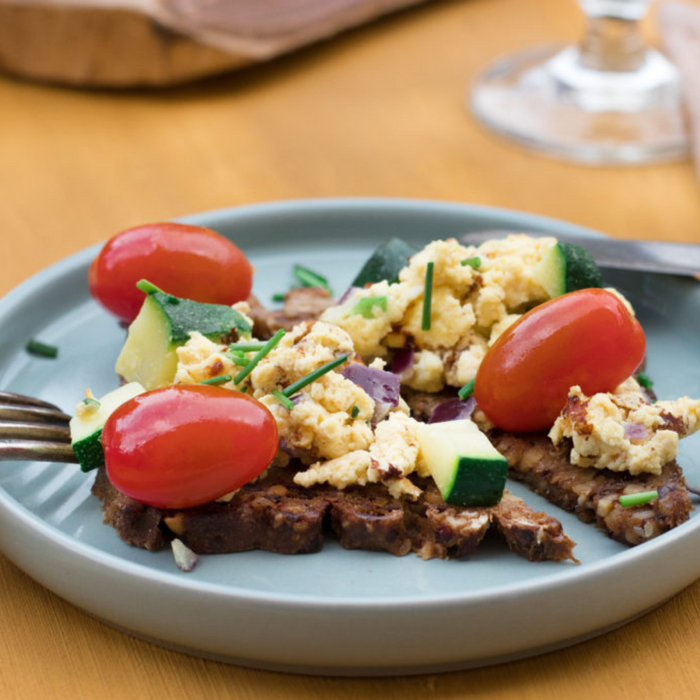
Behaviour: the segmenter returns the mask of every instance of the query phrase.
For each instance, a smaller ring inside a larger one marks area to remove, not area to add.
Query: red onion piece
[[[176,565],[182,572],[191,572],[196,566],[199,561],[199,556],[185,545],[182,541],[176,538],[172,540],[171,545]]]
[[[643,440],[648,439],[649,435],[647,428],[644,425],[636,423],[624,423],[624,434],[626,439],[631,440]]]
[[[382,370],[372,368],[356,363],[351,363],[342,370],[343,376],[362,388],[375,402],[375,409],[372,421],[375,424],[382,420],[392,408],[398,406],[400,395],[400,381],[398,375]]]
[[[299,458],[302,452],[298,449],[289,443],[289,441],[283,437],[279,439],[279,448],[288,455],[292,458]]]
[[[400,382],[399,377],[390,372],[373,368],[357,363],[351,363],[342,370],[343,376],[362,388],[376,403],[388,403],[393,407],[398,406],[400,389]]]
[[[444,422],[470,418],[476,406],[476,401],[472,395],[465,400],[461,400],[458,398],[449,399],[435,406],[428,422],[433,423]]]
[[[401,375],[402,374],[413,366],[415,352],[413,347],[409,346],[402,348],[395,351],[392,357],[391,366],[391,372],[397,375]]]
[[[341,296],[336,303],[337,305],[341,305],[345,303],[355,291],[363,289],[361,287],[357,287],[351,286]]]

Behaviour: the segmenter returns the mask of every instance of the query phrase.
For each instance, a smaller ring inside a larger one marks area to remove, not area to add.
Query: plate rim
[[[666,553],[686,547],[689,539],[695,538],[700,527],[700,517],[691,520],[640,547],[634,547],[608,556],[584,567],[558,568],[545,577],[525,582],[516,581],[487,591],[406,595],[394,599],[345,597],[319,599],[311,594],[305,595],[265,591],[261,593],[247,589],[189,578],[180,572],[164,572],[104,551],[93,545],[78,540],[33,513],[0,487],[0,518],[13,517],[35,536],[44,538],[90,563],[99,563],[118,574],[131,576],[190,593],[204,593],[233,602],[252,601],[272,608],[291,610],[300,606],[322,612],[351,613],[359,610],[392,609],[395,613],[407,608],[428,612],[451,608],[456,605],[470,606],[479,603],[493,603],[504,597],[517,595],[525,598],[533,594],[560,591],[571,586],[582,585],[603,573],[612,575],[621,568],[644,567],[662,547]],[[534,230],[555,229],[581,232],[586,235],[599,236],[599,232],[557,219],[515,210],[461,203],[395,198],[342,198],[285,200],[222,208],[182,217],[175,220],[207,225],[221,220],[255,218],[264,215],[302,215],[310,211],[343,215],[347,211],[393,212],[397,209],[441,214],[447,211],[464,217],[476,212],[482,217],[523,221]],[[36,288],[50,283],[85,265],[104,244],[97,243],[71,254],[29,277],[0,299],[0,323],[16,303]]]

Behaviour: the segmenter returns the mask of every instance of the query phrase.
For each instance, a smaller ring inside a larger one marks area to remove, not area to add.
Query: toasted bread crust
[[[382,485],[339,490],[324,486],[306,489],[293,484],[294,465],[283,469],[270,469],[263,478],[241,488],[228,503],[215,503],[184,510],[163,510],[139,503],[121,493],[111,485],[104,469],[99,470],[92,492],[103,502],[105,522],[114,527],[121,538],[132,545],[152,550],[160,549],[176,536],[197,553],[230,553],[258,549],[284,554],[314,553],[321,549],[325,534],[332,532],[344,548],[384,551],[400,557],[414,551],[425,559],[463,558],[473,554],[489,530],[501,537],[514,552],[531,560],[576,561],[572,552],[575,545],[564,533],[560,522],[543,513],[535,513],[520,499],[509,494],[496,506],[485,508],[461,508],[445,504],[433,483],[421,483],[423,494],[417,501],[393,498]]]
[[[494,430],[489,433],[492,444],[509,460],[509,477],[522,482],[554,504],[576,515],[585,522],[594,522],[615,540],[628,545],[637,545],[660,535],[687,521],[692,507],[681,469],[675,461],[665,464],[660,475],[644,474],[633,476],[627,473],[574,466],[568,462],[566,446],[555,447],[545,434],[512,434]],[[643,506],[627,508],[620,505],[619,497],[625,493],[658,490],[658,498]]]

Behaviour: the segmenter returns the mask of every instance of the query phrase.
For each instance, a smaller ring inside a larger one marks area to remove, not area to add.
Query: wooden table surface
[[[574,39],[583,25],[574,0],[449,0],[431,3],[270,64],[200,84],[165,92],[80,92],[0,78],[0,294],[45,266],[132,225],[215,208],[281,199],[336,196],[384,196],[437,199],[513,208],[564,219],[618,236],[700,241],[700,189],[689,162],[631,169],[592,169],[544,159],[507,144],[479,129],[464,108],[467,87],[482,66],[499,54],[541,41]],[[600,638],[555,653],[498,667],[416,678],[368,679],[312,678],[237,668],[167,651],[107,627],[42,588],[0,556],[0,696],[4,698],[266,698],[455,698],[526,699],[594,697],[640,698],[655,697],[696,698],[700,693],[700,582],[642,618]]]

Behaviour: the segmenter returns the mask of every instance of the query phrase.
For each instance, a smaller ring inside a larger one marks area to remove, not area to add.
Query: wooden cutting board
[[[269,59],[367,22],[380,16],[428,0],[0,0],[0,70],[25,78],[80,86],[103,87],[164,86],[193,80]]]

